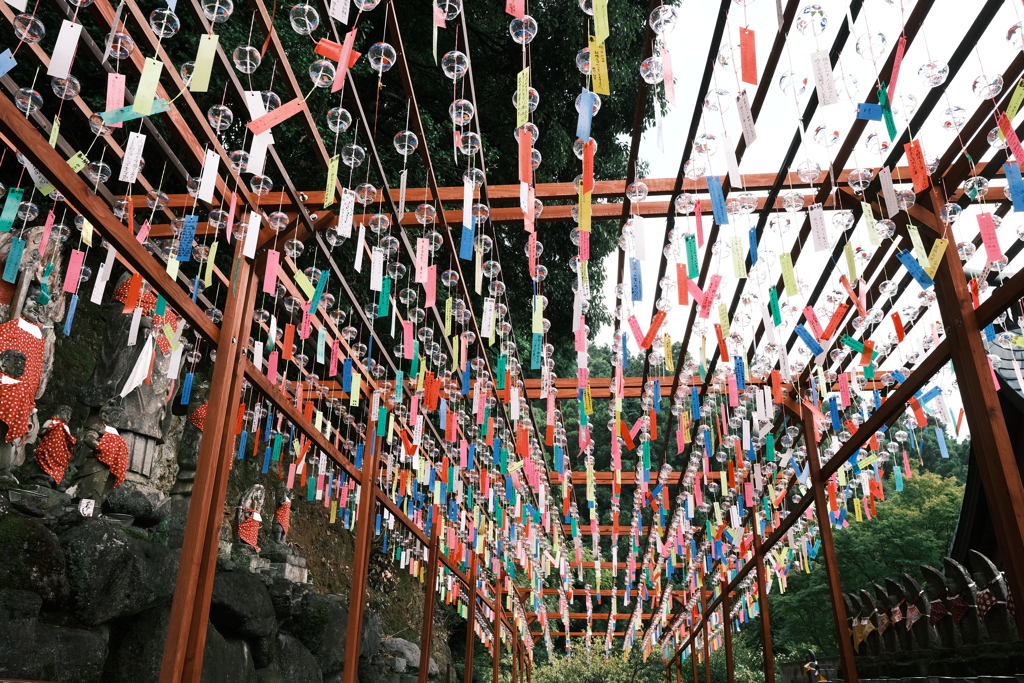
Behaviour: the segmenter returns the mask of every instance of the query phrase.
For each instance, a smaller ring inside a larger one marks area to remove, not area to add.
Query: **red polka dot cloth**
[[[44,345],[41,329],[37,325],[20,318],[0,325],[0,352],[13,349],[24,353],[26,357],[24,372],[19,379],[0,373],[0,420],[8,426],[6,441],[10,442],[25,435],[29,428],[29,419],[35,408],[35,397],[38,390],[43,368]]]
[[[249,518],[238,525],[238,535],[241,540],[252,547],[258,552],[260,549],[258,545],[258,536],[260,524],[256,517],[256,511],[248,508],[242,509],[252,513]]]
[[[188,422],[198,429],[200,432],[204,431],[205,421],[207,415],[208,403],[201,406],[191,413],[188,418]]]
[[[39,443],[34,452],[34,456],[40,468],[56,482],[59,483],[63,480],[66,469],[72,456],[72,450],[78,440],[71,434],[69,425],[56,417],[52,417],[43,426],[44,431]]]
[[[129,461],[129,455],[126,443],[116,430],[107,426],[94,451],[97,459],[107,465],[116,479],[115,488],[121,485],[125,478]]]
[[[274,515],[274,519],[279,523],[286,534],[289,532],[290,522],[291,506],[291,502],[285,502],[277,508]]]
[[[163,315],[154,315],[153,320],[153,326],[155,330],[161,329],[165,323],[176,329],[180,318],[168,305]],[[144,288],[140,296],[139,305],[142,309],[144,315],[153,315],[155,311],[157,299],[153,293]],[[122,303],[126,303],[130,287],[131,278],[127,278],[116,287],[112,295],[113,299]],[[161,335],[156,338],[156,342],[162,353],[167,354],[170,350],[170,341],[165,336]]]

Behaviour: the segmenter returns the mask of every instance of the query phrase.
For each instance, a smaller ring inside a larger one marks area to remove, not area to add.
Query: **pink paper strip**
[[[425,307],[428,308],[434,307],[436,302],[436,273],[437,267],[436,264],[428,267],[427,281],[425,284],[426,295],[425,293]]]
[[[232,192],[227,221],[226,226],[226,235],[227,243],[230,244],[232,240],[233,229],[237,203],[237,192]]]
[[[75,249],[72,252],[68,262],[68,267],[63,284],[63,292],[75,293],[78,289],[80,273],[85,255],[83,251]]]
[[[676,101],[671,56],[668,50],[663,47],[661,50],[662,65],[666,99],[669,103],[674,105]]]
[[[124,96],[126,81],[126,75],[110,72],[107,79],[106,106],[106,111],[113,111],[124,107]],[[124,125],[120,122],[117,123],[110,123],[105,125],[114,128],[120,128]]]
[[[279,351],[275,350],[270,353],[268,358],[267,371],[267,376],[272,385],[277,383],[277,370],[279,355]]]
[[[819,320],[812,306],[807,306],[804,310],[804,315],[816,339],[820,339],[824,333]]]
[[[407,360],[413,359],[414,347],[414,324],[410,321],[405,321],[403,324],[403,358]]]
[[[991,213],[986,212],[978,215],[977,220],[984,246],[986,250],[986,257],[989,262],[999,261],[1004,257],[995,231],[996,229]]]
[[[332,92],[336,92],[344,87],[345,78],[349,69],[349,61],[356,36],[357,29],[353,28],[346,36],[342,48],[339,62],[332,85]]]
[[[38,251],[41,256],[45,253],[55,220],[55,216],[52,208],[48,213],[45,224]]]
[[[331,347],[331,352],[329,366],[329,376],[333,377],[337,375],[337,371],[339,358],[340,344],[340,340],[333,340]]]
[[[280,252],[270,248],[267,253],[266,266],[263,282],[262,291],[272,296],[276,293],[277,276],[279,267]]]
[[[136,236],[137,241],[141,244],[144,243],[150,231],[151,226],[148,220],[145,220]]]
[[[290,101],[247,124],[247,128],[255,135],[258,135],[305,109],[306,105],[305,101],[301,98],[296,98]]]
[[[905,36],[901,36],[897,45],[891,78],[887,90],[887,96],[890,103],[893,101],[893,96],[904,55],[907,41]]]

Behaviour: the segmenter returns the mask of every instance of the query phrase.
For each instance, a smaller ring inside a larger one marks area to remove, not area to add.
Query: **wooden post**
[[[494,584],[494,615],[493,634],[492,677],[493,683],[498,683],[499,679],[501,648],[500,650],[501,616],[502,609],[501,598],[502,592],[500,580],[501,580],[501,569],[496,576]]]
[[[517,639],[513,636],[511,643],[511,650],[512,654],[511,661],[511,683],[519,683],[519,663]]]
[[[723,579],[723,583],[724,589],[722,603],[723,626],[725,655],[726,659],[726,667],[727,683],[734,683],[735,677],[732,644],[731,603],[727,582]]]
[[[470,555],[468,608],[467,613],[467,627],[464,669],[464,683],[473,683],[473,675],[474,659],[476,614],[477,604],[477,570],[479,559],[474,551]]]
[[[349,597],[349,612],[346,639],[346,653],[342,683],[356,683],[361,643],[363,616],[366,602],[368,571],[374,533],[374,522],[377,497],[376,492],[377,466],[382,440],[376,437],[376,419],[369,423],[367,430],[368,437],[367,452],[363,465],[358,526],[355,541],[355,550],[352,571],[352,581]]]
[[[817,430],[812,412],[801,404],[800,409],[811,482],[815,509],[836,633],[837,645],[840,656],[840,672],[845,683],[858,683],[851,636],[848,626],[847,617],[835,551],[833,535],[827,500],[821,474],[820,456],[817,441]]]
[[[425,587],[423,627],[421,632],[420,647],[421,652],[420,657],[418,676],[419,683],[426,683],[428,677],[433,630],[436,588],[440,549],[439,545],[441,521],[435,504],[431,544],[429,550],[428,566]]]
[[[208,407],[208,415],[221,424],[221,444],[212,467],[214,479],[210,501],[198,501],[193,497],[190,507],[196,503],[209,505],[205,528],[202,532],[202,546],[195,598],[186,645],[185,664],[181,680],[186,683],[199,683],[201,678],[211,600],[215,575],[229,474],[235,454],[235,435],[238,417],[237,404],[242,394],[243,373],[238,363],[244,352],[238,340],[247,339],[253,312],[256,308],[257,278],[241,253],[241,244],[236,243],[235,258],[240,260],[237,278],[228,289],[227,309],[218,350],[218,360],[224,352],[228,365],[229,385],[224,399],[226,406],[223,412],[211,413],[212,401]],[[204,441],[210,425],[209,418],[204,427]]]
[[[761,622],[761,631],[763,648],[765,683],[775,683],[773,644],[770,621],[768,594],[766,588],[766,572],[762,550],[760,534],[756,517],[753,521],[753,534],[754,558],[757,563],[756,568],[756,583],[758,591]]]
[[[950,343],[951,356],[963,402],[963,408],[970,430],[974,454],[992,516],[994,530],[1011,592],[1016,596],[1024,596],[1024,487],[999,401],[991,367],[982,338],[982,327],[978,320],[961,261],[957,256],[956,241],[949,226],[942,223],[937,213],[946,202],[942,192],[934,184],[930,193],[935,219],[932,228],[950,242],[935,275],[935,291],[941,315]],[[1024,608],[1015,610],[1018,627],[1024,631]]]
[[[683,683],[682,678],[682,670],[681,657],[675,658],[676,666],[676,683]]]
[[[698,665],[696,657],[696,648],[691,637],[691,645],[690,649],[691,653],[690,655],[692,667],[693,679],[694,683],[699,683],[699,674]]]
[[[700,593],[702,624],[702,631],[703,651],[705,674],[705,683],[712,683],[710,664],[710,651],[708,639],[709,633],[709,621],[707,611],[707,604],[706,595],[704,587],[704,572],[699,572],[698,589]]]

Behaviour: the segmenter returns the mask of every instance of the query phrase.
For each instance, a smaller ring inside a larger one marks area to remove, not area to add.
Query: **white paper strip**
[[[637,259],[641,261],[645,261],[645,241],[644,220],[642,216],[638,215],[632,215],[632,222],[634,237],[634,254]]]
[[[139,329],[141,323],[142,311],[142,307],[136,307],[133,312],[132,319],[130,325],[129,334],[127,342],[127,346],[134,346],[137,342]]]
[[[815,253],[828,250],[829,246],[828,233],[822,204],[816,203],[809,206],[809,216]]]
[[[56,42],[53,54],[51,55],[47,75],[58,78],[65,78],[69,75],[76,50],[78,41],[83,28],[83,24],[76,24],[63,19]]]
[[[495,299],[491,297],[484,298],[483,315],[481,334],[482,338],[489,338],[493,335],[494,325],[494,315]]]
[[[474,188],[472,180],[464,180],[463,195],[463,228],[468,229],[473,228],[472,215],[472,211]]]
[[[898,214],[899,209],[890,169],[889,171],[888,167],[882,167],[879,172],[878,176],[880,181],[887,212],[888,218],[892,218]]]
[[[331,0],[328,13],[330,17],[343,24],[348,24],[351,1],[349,0]]]
[[[255,365],[256,369],[262,372],[263,354],[264,346],[262,341],[255,341],[253,348],[253,364]]]
[[[340,206],[339,221],[338,226],[341,235],[346,238],[350,238],[352,234],[354,211],[354,205],[356,197],[354,192],[346,188],[343,191]]]
[[[737,99],[738,103],[738,109],[741,126],[743,131],[744,139],[748,148],[753,144],[757,137],[755,124],[750,105],[748,96],[745,90],[742,91]]]
[[[249,258],[255,258],[262,215],[258,212],[254,211],[250,214],[243,247],[243,254]]]
[[[818,94],[819,102],[822,106],[829,106],[838,103],[838,96],[836,92],[834,77],[830,61],[829,53],[824,51],[817,51],[811,54],[812,67]]]
[[[142,160],[142,155],[146,140],[146,135],[135,132],[130,132],[128,141],[126,145],[119,176],[120,182],[134,183],[136,179]]]
[[[374,247],[372,250],[371,259],[370,290],[380,292],[383,287],[384,253],[382,249]]]
[[[207,150],[199,188],[197,194],[197,198],[208,203],[212,203],[217,180],[220,160],[219,154],[212,150]]]
[[[354,264],[354,268],[357,272],[361,272],[364,252],[365,238],[365,227],[362,223],[360,223]]]

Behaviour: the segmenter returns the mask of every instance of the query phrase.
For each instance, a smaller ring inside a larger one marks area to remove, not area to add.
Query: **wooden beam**
[[[475,552],[470,554],[469,588],[466,632],[466,639],[463,683],[474,683],[473,674],[474,661],[473,656],[476,638],[475,634],[477,599],[477,567],[479,561]]]
[[[440,550],[439,544],[441,523],[439,516],[435,514],[432,537],[429,553],[427,576],[425,586],[423,624],[420,641],[420,656],[418,676],[418,683],[427,683],[432,642],[437,579]]]
[[[802,424],[807,455],[806,460],[809,465],[815,511],[823,554],[823,558],[836,634],[836,641],[840,659],[840,672],[845,683],[857,683],[858,679],[851,635],[849,630],[841,582],[834,545],[832,525],[820,462],[820,455],[818,447],[818,433],[813,414],[806,406],[801,405],[798,417]]]

